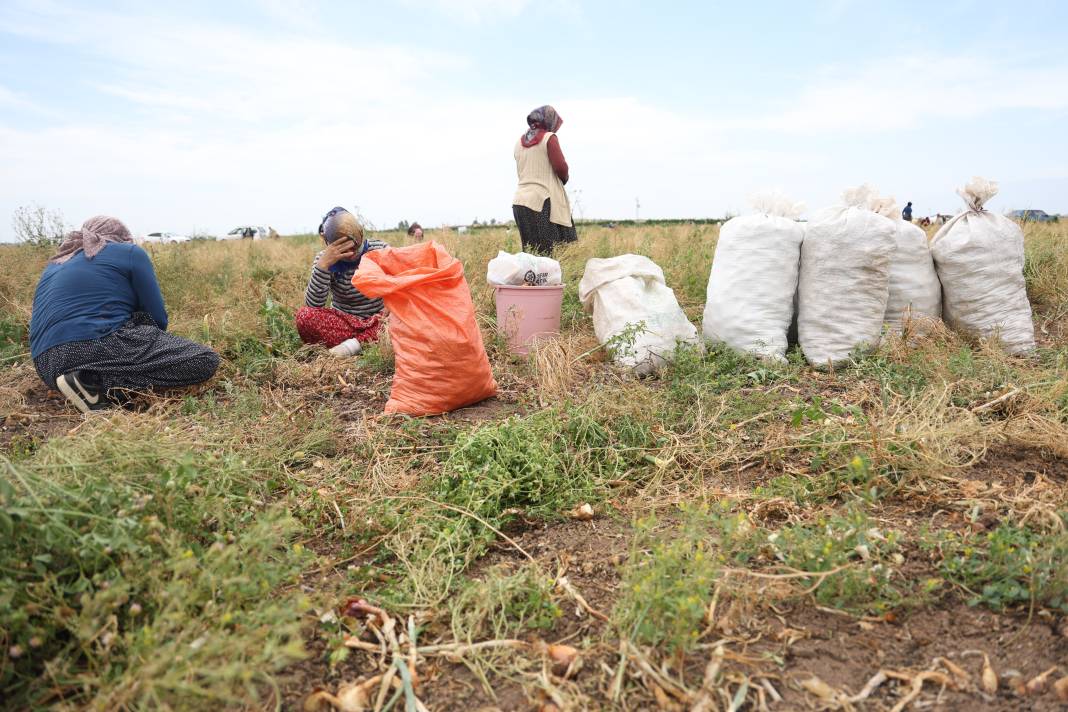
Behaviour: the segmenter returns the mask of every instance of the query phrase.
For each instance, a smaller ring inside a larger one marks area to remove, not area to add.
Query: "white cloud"
[[[532,0],[405,0],[406,4],[416,7],[425,7],[466,22],[478,23],[502,17],[515,17],[519,15],[528,7],[532,5]]]
[[[837,69],[801,88],[796,96],[784,101],[775,113],[739,122],[732,125],[804,133],[844,131],[870,133],[915,128],[930,118],[971,118],[1006,109],[1062,109],[1068,107],[1068,64],[1035,67],[1035,62],[1016,65],[973,56],[942,56],[932,55],[893,58],[850,69]]]
[[[23,95],[12,90],[0,84],[0,107],[6,107],[16,109],[27,110],[40,113],[44,110],[37,104]]]
[[[170,17],[106,13],[45,6],[49,8],[3,17],[2,23],[15,33],[45,41],[62,43],[108,60],[109,76],[96,81],[97,88],[147,106],[214,111],[216,118],[251,118],[268,113],[276,119],[326,112],[342,114],[365,110],[368,105],[413,99],[415,83],[427,81],[435,71],[456,70],[463,62],[454,55],[417,47],[411,48],[365,42],[349,44],[309,33],[253,31],[249,27],[176,21]],[[95,40],[107,36],[107,43]],[[250,112],[243,104],[255,107]]]

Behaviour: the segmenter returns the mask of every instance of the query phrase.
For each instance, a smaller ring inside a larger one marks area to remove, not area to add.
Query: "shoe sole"
[[[90,413],[96,403],[90,403],[86,397],[89,394],[84,394],[75,384],[69,383],[64,374],[57,378],[57,386],[60,391],[78,410],[84,414]],[[99,402],[99,396],[96,401]]]

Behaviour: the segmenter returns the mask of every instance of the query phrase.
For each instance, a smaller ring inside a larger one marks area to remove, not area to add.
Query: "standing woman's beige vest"
[[[554,172],[548,156],[547,146],[554,133],[547,132],[537,145],[527,148],[522,146],[521,138],[516,144],[514,152],[519,184],[512,204],[526,207],[536,212],[540,212],[546,199],[550,199],[550,222],[568,227],[573,226],[569,201],[562,182]]]

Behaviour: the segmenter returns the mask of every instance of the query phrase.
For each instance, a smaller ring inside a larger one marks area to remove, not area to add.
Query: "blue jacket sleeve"
[[[131,253],[131,281],[138,300],[138,310],[143,311],[152,316],[161,329],[167,330],[168,318],[160,288],[149,256],[140,246],[133,246]]]

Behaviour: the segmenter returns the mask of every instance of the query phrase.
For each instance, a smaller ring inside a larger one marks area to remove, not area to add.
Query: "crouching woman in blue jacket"
[[[149,255],[132,241],[130,232],[118,219],[101,215],[87,220],[80,229],[70,233],[44,269],[35,293],[29,335],[31,354],[38,374],[48,386],[59,390],[83,414],[123,400],[124,392],[188,386],[211,379],[219,365],[219,356],[207,347],[166,332],[168,319],[160,289]]]

